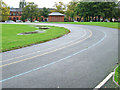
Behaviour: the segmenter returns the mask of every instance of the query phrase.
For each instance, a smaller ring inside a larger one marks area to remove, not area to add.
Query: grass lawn
[[[118,28],[120,29],[120,24],[119,26],[117,22],[42,22],[45,23],[54,23],[67,24],[74,24],[87,25],[92,25],[106,27],[119,29]]]
[[[115,75],[114,78],[116,82],[120,85],[120,64],[117,69],[116,67]]]
[[[69,33],[69,30],[62,27],[48,26],[46,27],[50,27],[50,29],[46,29],[46,32],[44,33],[31,34],[27,35],[16,35],[20,33],[34,31],[39,29],[35,28],[35,26],[30,25],[10,24],[2,24],[2,48],[0,48],[0,52],[1,50],[2,52],[11,50],[24,47],[29,46],[35,44],[41,43],[47,41],[57,38],[66,34]]]

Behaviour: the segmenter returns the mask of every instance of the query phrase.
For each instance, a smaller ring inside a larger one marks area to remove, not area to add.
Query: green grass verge
[[[0,48],[1,51],[3,52],[11,50],[20,48],[28,46],[35,44],[36,44],[48,41],[62,36],[70,32],[69,31],[69,30],[62,27],[51,26],[47,26],[50,27],[50,29],[46,29],[46,32],[45,33],[41,33],[26,35],[16,35],[20,33],[34,31],[39,29],[35,28],[35,26],[31,25],[10,24],[2,24],[2,48]]]
[[[120,64],[116,69],[115,72],[114,79],[120,86]]]
[[[41,22],[44,23],[53,23],[66,24],[74,24],[87,25],[92,25],[106,27],[113,28],[120,29],[120,24],[119,26],[117,22]]]

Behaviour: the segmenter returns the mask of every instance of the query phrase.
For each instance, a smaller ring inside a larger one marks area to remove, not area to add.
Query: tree
[[[119,0],[79,0],[82,2],[117,2]]]
[[[43,20],[42,19],[41,15],[42,17],[42,10],[40,8],[38,11],[37,17],[38,16],[37,18],[36,16],[36,20],[39,18],[39,21]]]
[[[42,11],[40,12],[42,17],[43,15],[46,19],[47,18],[49,13],[50,13],[48,8],[44,7]]]
[[[0,0],[0,10],[1,8],[0,13],[0,21],[4,21],[8,20],[8,16],[10,15],[10,8],[5,4],[6,3]]]
[[[21,0],[19,4],[19,8],[23,8],[27,5],[26,4],[25,0]]]
[[[77,15],[81,16],[82,18],[83,16],[85,21],[89,21],[90,19],[91,16],[92,18],[92,19],[97,16],[100,18],[100,17],[107,18],[112,18],[114,14],[114,8],[116,7],[116,3],[114,2],[79,2],[77,6]]]
[[[63,2],[56,3],[56,1],[54,7],[57,9],[51,11],[54,12],[59,12],[63,14],[64,14],[65,8],[66,10],[66,4],[65,6]]]
[[[69,16],[72,20],[73,22],[73,20],[76,15],[76,7],[78,3],[78,1],[77,0],[73,0],[70,2],[69,3],[67,6],[67,9],[65,13],[67,18],[69,19]]]
[[[117,4],[116,8],[114,8],[114,13],[113,17],[118,19],[119,17],[120,19],[120,0]]]
[[[30,20],[32,22],[33,19],[39,16],[38,15],[39,10],[37,5],[35,4],[33,3],[35,2],[30,2],[23,8],[22,19],[23,20],[27,19]]]

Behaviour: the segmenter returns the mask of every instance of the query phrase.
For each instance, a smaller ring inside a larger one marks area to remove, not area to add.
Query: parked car
[[[35,20],[34,22],[40,22],[36,20]]]
[[[75,21],[73,22],[77,22],[79,21]]]
[[[105,22],[111,22],[107,19],[105,19]]]
[[[15,23],[15,22],[11,20],[7,20],[7,21],[4,22],[6,23]]]
[[[27,23],[30,23],[29,19],[28,21],[24,21]]]
[[[16,20],[17,23],[24,22],[21,20]]]

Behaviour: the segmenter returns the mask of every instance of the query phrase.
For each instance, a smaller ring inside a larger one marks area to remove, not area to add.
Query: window
[[[22,12],[20,12],[20,17],[22,14]]]
[[[9,17],[8,20],[11,20],[11,17]]]
[[[10,12],[10,16],[13,16],[13,12]]]
[[[15,19],[18,20],[18,17]]]
[[[17,11],[16,16],[19,16],[19,13]]]
[[[13,13],[13,16],[15,16],[15,13]]]
[[[14,18],[13,16],[13,20],[16,20],[15,16]]]
[[[10,11],[10,17],[12,15]]]

